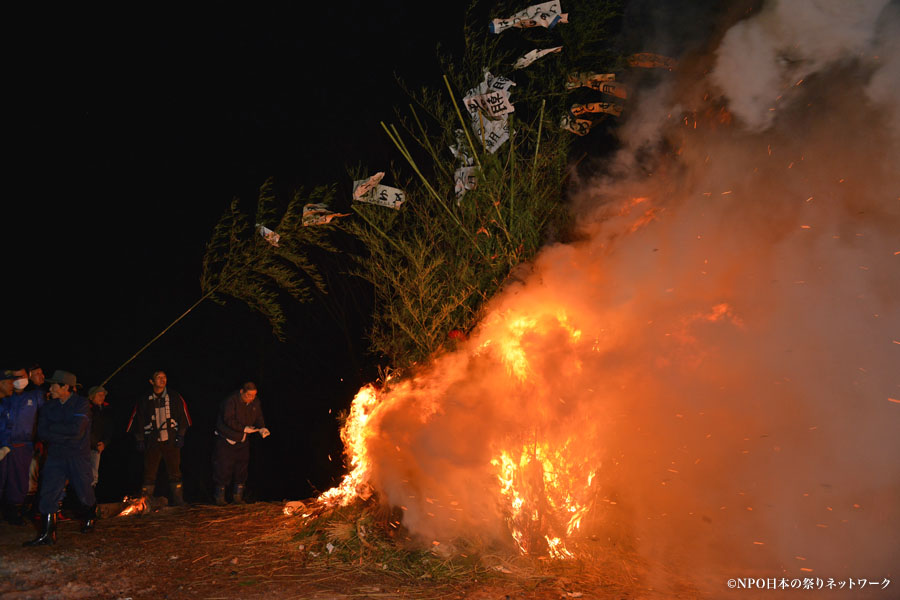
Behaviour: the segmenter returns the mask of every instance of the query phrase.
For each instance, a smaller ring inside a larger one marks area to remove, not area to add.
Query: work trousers
[[[223,436],[216,436],[216,441],[213,460],[213,478],[216,486],[227,487],[232,480],[235,485],[245,485],[248,475],[250,444],[248,440],[241,443],[229,444]]]
[[[94,490],[91,485],[92,473],[90,456],[89,452],[77,452],[73,450],[71,454],[63,454],[59,456],[49,456],[43,467],[38,509],[41,514],[56,513],[59,509],[59,504],[65,495],[66,481],[70,483],[80,502],[86,507],[93,507],[96,503]]]
[[[23,504],[29,488],[29,472],[33,455],[33,445],[29,442],[16,444],[8,444],[11,450],[4,459],[0,461],[0,499],[7,504]]]
[[[161,460],[165,462],[166,470],[169,482],[174,483],[181,482],[182,477],[180,467],[180,458],[181,450],[173,441],[159,442],[154,440],[147,443],[145,451],[144,474],[144,485],[155,485],[159,466]]]
[[[101,456],[101,452],[95,450],[91,450],[92,481],[92,486],[96,488],[99,478],[99,468]]]

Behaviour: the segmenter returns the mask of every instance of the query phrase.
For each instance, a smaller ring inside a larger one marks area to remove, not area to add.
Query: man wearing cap
[[[96,488],[99,477],[99,467],[102,453],[108,445],[111,439],[112,429],[109,406],[106,402],[107,392],[102,386],[93,386],[88,392],[88,397],[91,407],[91,453],[92,475],[92,487]]]
[[[38,389],[28,391],[26,388],[29,383],[25,368],[13,371],[13,393],[4,399],[0,411],[5,431],[2,435],[2,446],[9,449],[4,460],[0,462],[0,497],[2,504],[4,517],[10,524],[23,525],[22,510],[29,488],[30,469],[34,454],[34,439],[39,410],[44,404],[44,393]]]
[[[137,402],[126,430],[135,437],[138,450],[144,452],[144,469],[142,495],[148,497],[153,496],[160,460],[165,462],[173,504],[177,506],[184,506],[180,465],[180,452],[183,447],[186,433],[191,422],[185,401],[179,393],[167,387],[167,377],[163,371],[155,371],[150,379],[151,393]]]
[[[49,383],[46,381],[44,373],[41,366],[35,363],[31,365],[27,372],[29,383],[26,389],[29,390],[36,389],[41,389],[45,394],[45,398],[48,393],[49,387]]]
[[[87,399],[75,393],[77,382],[75,375],[65,371],[55,371],[50,380],[50,398],[41,411],[38,423],[38,436],[48,444],[48,456],[44,466],[38,508],[41,515],[42,533],[24,546],[35,546],[55,543],[57,514],[68,480],[84,508],[81,532],[87,533],[93,530],[96,517],[96,501],[91,482],[90,443],[90,408]]]
[[[215,489],[214,498],[215,503],[220,506],[225,504],[225,488],[234,479],[233,498],[234,504],[243,504],[244,486],[248,476],[249,454],[250,446],[248,436],[258,432],[264,438],[270,434],[266,426],[254,382],[245,382],[239,390],[233,393],[224,400],[220,407],[215,433],[217,437],[215,444],[213,463]]]

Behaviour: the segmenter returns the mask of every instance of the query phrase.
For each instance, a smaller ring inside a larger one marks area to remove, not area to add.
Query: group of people
[[[40,365],[28,369],[7,370],[0,372],[0,502],[5,520],[11,524],[22,525],[29,506],[36,507],[41,526],[39,536],[23,545],[30,546],[53,544],[56,540],[57,515],[68,484],[80,503],[81,532],[88,533],[94,529],[97,513],[95,487],[98,482],[100,459],[112,436],[113,428],[106,400],[107,392],[101,385],[90,388],[86,399],[79,394],[80,387],[74,374],[59,370],[46,380]],[[184,397],[167,386],[166,372],[156,370],[150,378],[151,392],[137,401],[126,429],[144,456],[142,496],[148,497],[153,495],[160,462],[164,462],[170,486],[172,504],[183,507],[181,452],[191,419]],[[233,482],[232,502],[242,504],[249,465],[249,436],[257,432],[264,438],[271,434],[266,427],[255,383],[247,382],[221,403],[215,430],[216,440],[213,458],[214,501],[219,505],[226,505],[225,490]]]

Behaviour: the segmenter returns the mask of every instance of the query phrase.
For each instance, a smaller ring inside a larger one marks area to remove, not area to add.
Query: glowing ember
[[[145,497],[130,498],[126,496],[122,501],[128,505],[116,516],[127,516],[137,514],[146,514],[150,512],[150,505]]]

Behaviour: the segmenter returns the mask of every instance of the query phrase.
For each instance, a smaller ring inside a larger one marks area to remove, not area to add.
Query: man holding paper
[[[227,397],[220,406],[215,433],[216,438],[213,460],[213,477],[215,485],[214,500],[217,505],[225,505],[225,488],[233,481],[233,503],[243,504],[244,489],[248,474],[250,444],[248,436],[258,432],[265,439],[270,433],[265,425],[256,385],[252,382],[246,382],[238,390]]]

